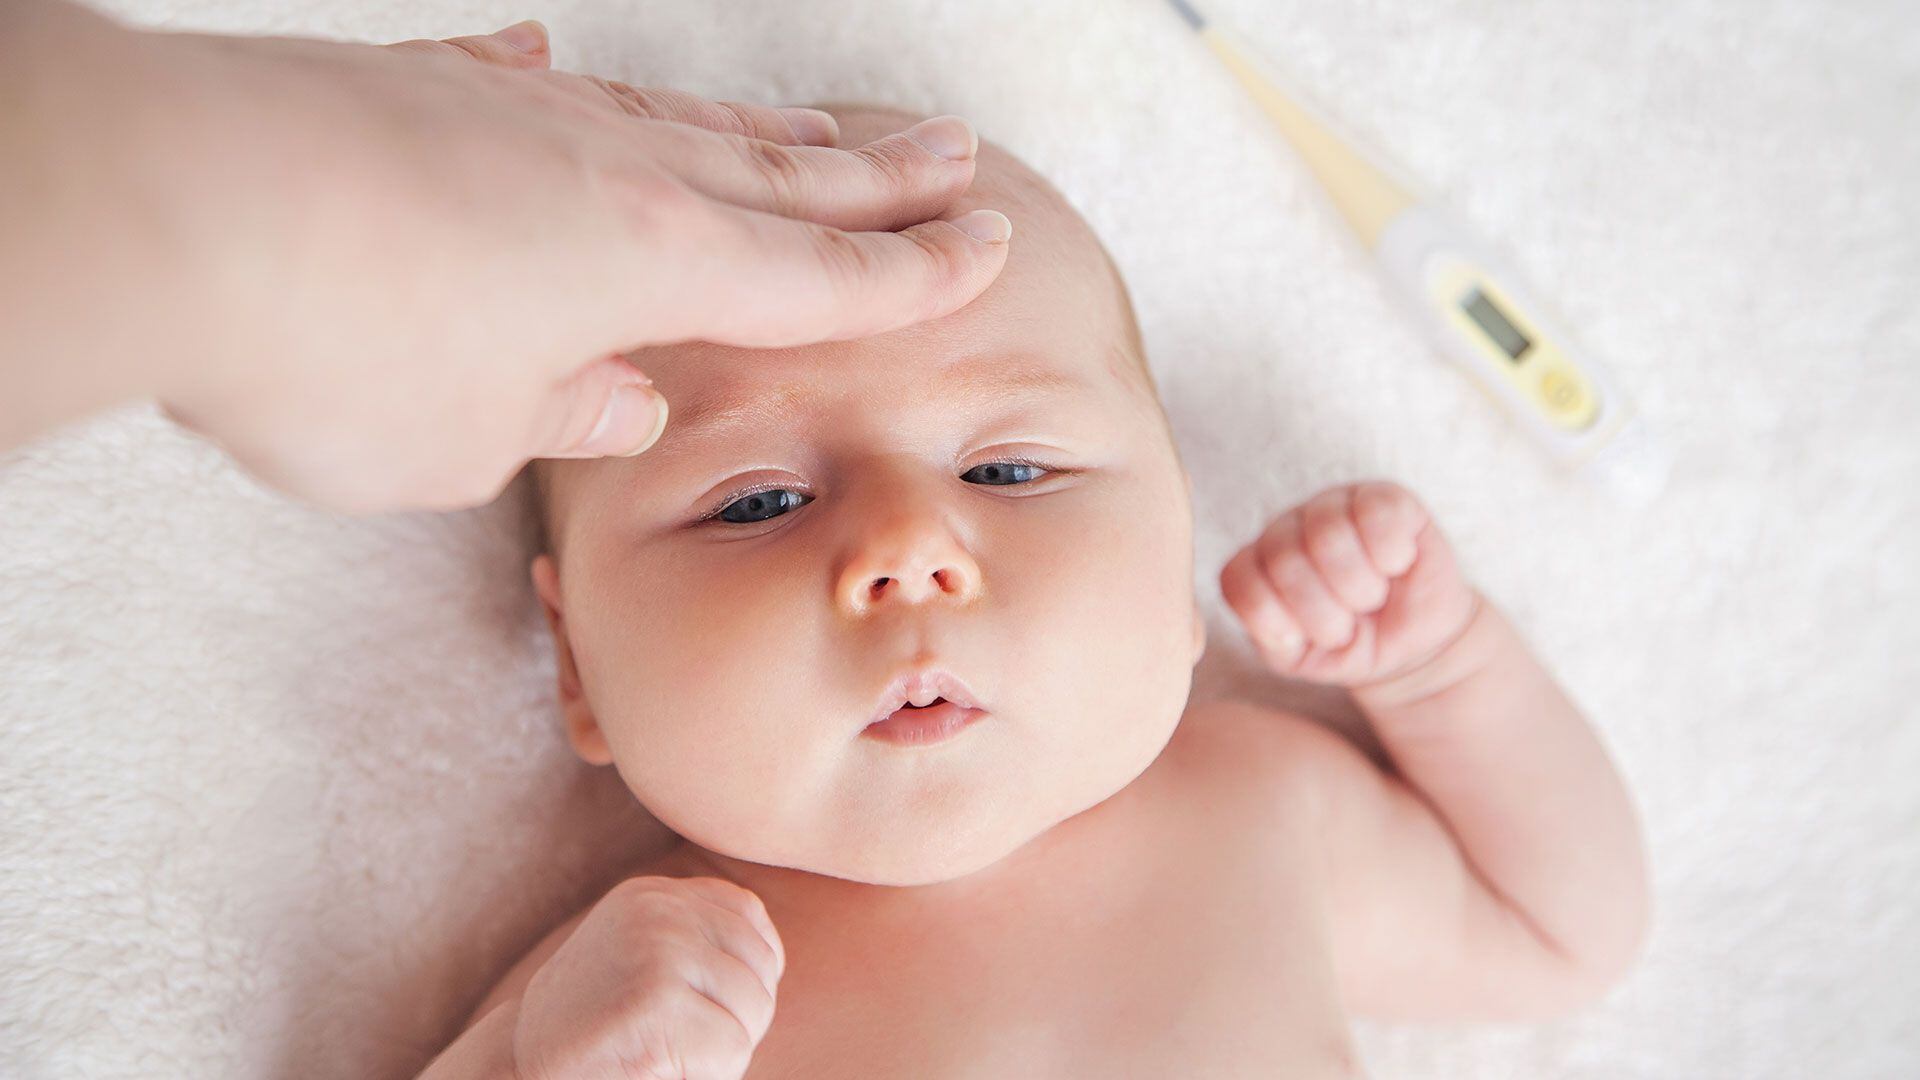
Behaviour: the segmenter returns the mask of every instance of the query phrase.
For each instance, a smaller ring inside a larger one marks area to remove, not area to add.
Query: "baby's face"
[[[1134,365],[1122,300],[1090,233],[1051,192],[1033,189],[1014,160],[984,144],[975,188],[948,216],[985,204],[1007,212],[1016,226],[1006,270],[979,300],[940,320],[868,339],[769,352],[696,345],[650,350],[634,357],[673,406],[664,437],[640,457],[546,465],[552,559],[536,559],[535,579],[555,632],[570,736],[585,759],[614,762],[633,793],[667,826],[698,845],[735,858],[878,884],[925,884],[970,874],[1121,789],[1158,756],[1182,713],[1200,643],[1193,593],[1189,489],[1150,387]],[[877,738],[868,727],[897,676],[943,670],[964,683],[985,713],[944,741],[910,746]],[[908,126],[912,118],[841,113],[844,146]]]

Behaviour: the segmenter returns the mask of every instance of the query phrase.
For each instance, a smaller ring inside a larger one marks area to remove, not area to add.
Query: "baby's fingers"
[[[697,993],[718,1005],[734,1020],[745,1035],[749,1051],[765,1037],[776,1012],[775,996],[752,968],[730,953],[718,949],[705,952],[688,974],[688,983]],[[729,1033],[726,1024],[720,1024],[722,1033]]]
[[[762,900],[752,891],[726,880],[708,877],[676,879],[681,887],[742,920],[756,932],[762,945],[773,957],[770,986],[778,981],[785,968],[784,945]],[[756,963],[749,950],[738,949],[734,952],[744,960]]]
[[[1221,571],[1220,583],[1223,599],[1241,620],[1252,640],[1277,667],[1290,668],[1299,662],[1306,650],[1305,634],[1299,623],[1267,582],[1258,564],[1256,548],[1250,545],[1233,557]]]
[[[676,1015],[669,1018],[672,1042],[656,1050],[668,1072],[624,1072],[620,1075],[670,1075],[681,1080],[739,1080],[747,1071],[754,1051],[765,1032],[764,1026],[757,1033],[727,1004],[696,988],[681,992],[685,1000],[676,1001]],[[770,1023],[772,1013],[770,1006],[766,1015]]]
[[[1257,562],[1274,591],[1295,616],[1312,643],[1328,650],[1343,648],[1353,640],[1357,625],[1354,612],[1346,606],[1323,578],[1306,549],[1303,533],[1303,515],[1299,512],[1290,512],[1275,520],[1256,542]]]
[[[1351,512],[1353,487],[1342,486],[1329,489],[1313,497],[1301,509],[1301,526],[1303,547],[1313,565],[1337,597],[1352,613],[1370,614],[1383,607],[1389,597],[1389,583],[1386,575],[1378,569],[1363,546]]]
[[[1417,499],[1403,487],[1386,481],[1370,481],[1352,487],[1352,515],[1359,536],[1375,568],[1389,577],[1397,577],[1407,572],[1418,555],[1417,538],[1429,517]]]

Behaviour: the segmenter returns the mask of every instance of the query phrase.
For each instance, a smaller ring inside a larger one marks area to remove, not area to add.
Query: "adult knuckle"
[[[806,200],[809,178],[808,170],[797,154],[790,148],[761,139],[741,138],[738,144],[747,163],[763,184],[770,208],[786,216],[794,216]]]
[[[458,38],[448,40],[443,43],[451,50],[481,61],[489,59],[488,51],[480,41],[470,38]]]
[[[763,134],[751,111],[744,106],[733,102],[721,101],[709,103],[708,110],[716,129],[725,133],[757,138]]]
[[[852,236],[837,229],[816,225],[809,231],[815,253],[827,276],[829,285],[836,296],[845,297],[865,294],[870,290],[880,268],[874,253]]]
[[[598,88],[623,112],[640,118],[657,118],[663,115],[661,104],[657,96],[648,90],[598,76],[588,76],[589,81]]]
[[[881,140],[855,150],[856,155],[867,162],[870,174],[884,194],[897,196],[911,187],[918,160],[907,148],[902,140]]]
[[[940,233],[933,230],[909,230],[896,235],[907,239],[920,250],[918,261],[923,269],[921,279],[924,298],[916,315],[923,319],[953,310],[968,278],[969,262],[956,253],[954,245],[941,242]]]
[[[708,210],[704,199],[666,169],[640,164],[626,164],[602,171],[591,187],[605,193],[612,214],[630,230],[653,241],[697,226]]]

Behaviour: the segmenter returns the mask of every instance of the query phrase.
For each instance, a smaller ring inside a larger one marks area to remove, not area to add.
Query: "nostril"
[[[903,577],[884,576],[870,578],[864,590],[864,598],[858,602],[863,606],[880,604],[892,592],[900,600],[911,602],[925,601],[937,597],[960,597],[968,591],[968,580],[964,572],[952,567],[942,567],[921,577]],[[917,587],[912,583],[917,580],[922,584]]]

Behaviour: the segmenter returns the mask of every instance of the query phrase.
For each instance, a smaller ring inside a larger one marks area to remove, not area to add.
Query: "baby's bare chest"
[[[1346,1022],[1338,1006],[1316,898],[1288,858],[1246,858],[1257,836],[1198,831],[1166,814],[1148,823],[1117,805],[1107,819],[1078,822],[1083,831],[1052,874],[971,908],[782,922],[789,963],[773,1026],[755,1054],[749,1078],[972,1078],[1195,1077],[1348,1077],[1360,1075]]]
[[[841,964],[789,968],[774,1026],[755,1054],[749,1077],[975,1078],[1196,1077],[1358,1077],[1346,1021],[1339,1014],[1323,964],[1304,937],[1288,938],[1230,918],[1169,909],[1166,921],[1031,925],[986,948],[976,941],[922,944],[885,955],[862,953]]]

